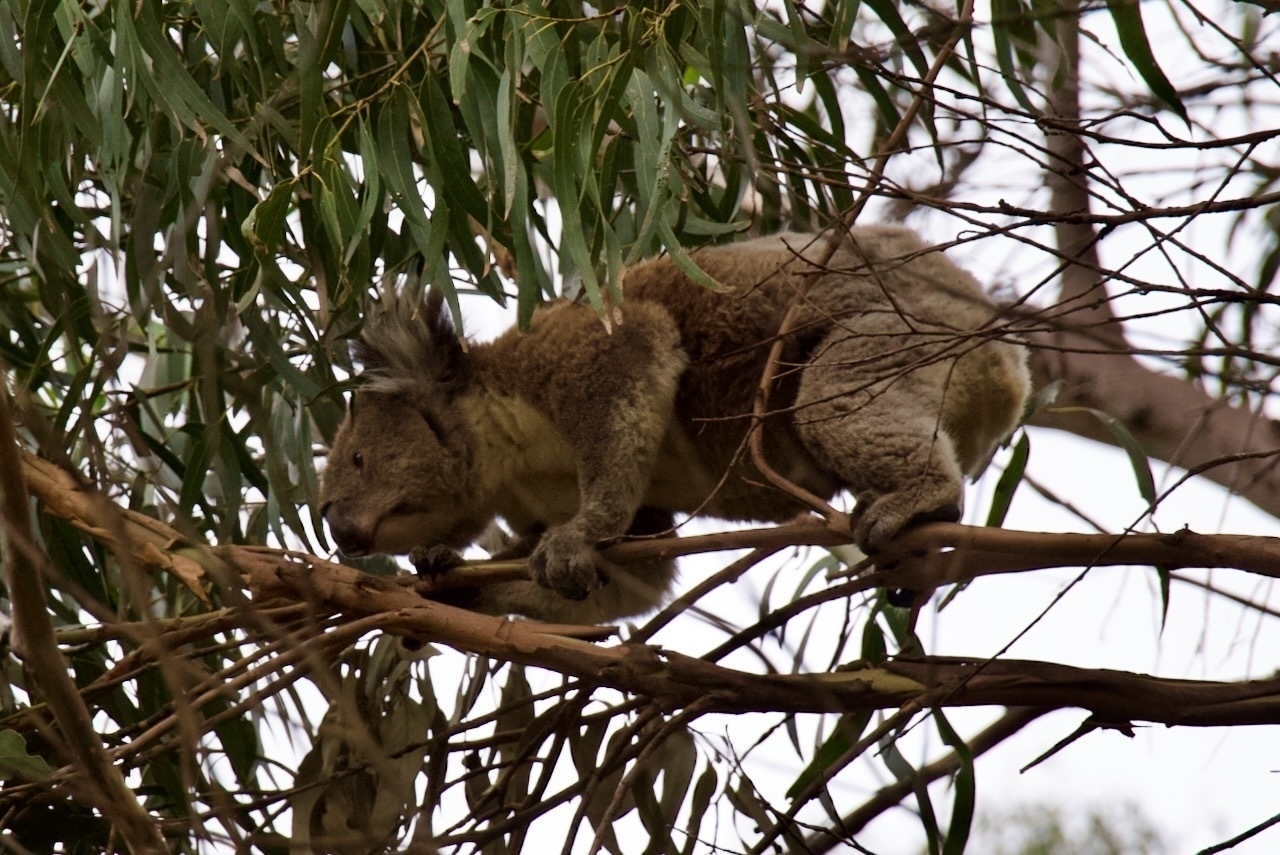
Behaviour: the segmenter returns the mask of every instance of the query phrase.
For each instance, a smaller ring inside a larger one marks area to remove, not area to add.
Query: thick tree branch
[[[1202,535],[1186,529],[1167,534],[1048,534],[938,523],[910,530],[894,542],[878,560],[889,584],[925,591],[983,576],[1058,567],[1148,566],[1171,570],[1189,568],[1233,568],[1260,575],[1280,579],[1280,538],[1239,535]]]
[[[866,577],[868,588],[883,584],[925,591],[982,576],[1059,567],[1155,565],[1166,569],[1229,568],[1280,579],[1280,538],[1221,534],[1199,534],[1186,529],[1168,534],[1109,534],[1039,533],[935,522],[908,531],[875,561],[879,569]],[[54,465],[27,455],[23,460],[28,487],[45,505],[46,511],[61,515],[114,551],[123,550],[147,565],[165,569],[196,588],[209,568],[225,569],[224,559],[238,565],[290,560],[290,552],[259,547],[210,547],[191,543],[161,521],[122,509],[113,509],[127,542],[120,544],[101,517],[103,509]],[[835,546],[851,543],[849,535],[815,518],[787,525],[700,536],[631,541],[607,548],[607,555],[616,560],[678,556],[744,548],[775,550],[800,545]],[[386,582],[398,588],[414,588],[414,597],[441,588],[524,578],[527,572],[522,562],[483,562],[446,574],[434,583],[408,576]],[[326,560],[302,555],[303,560],[330,567]],[[574,628],[575,633],[598,639],[600,633]],[[562,635],[571,628],[556,627]]]
[[[276,598],[310,603],[318,614],[341,614],[348,620],[371,618],[384,630],[502,659],[553,669],[593,683],[650,697],[664,709],[678,709],[704,697],[711,711],[847,712],[852,710],[896,708],[909,701],[947,706],[989,705],[1084,708],[1106,721],[1140,720],[1193,725],[1236,725],[1280,721],[1280,680],[1234,683],[1169,680],[1125,672],[1082,669],[1037,662],[925,659],[816,675],[756,675],[673,652],[632,644],[604,647],[562,634],[568,628],[488,617],[427,600],[401,579],[373,576],[312,556],[254,547],[227,546],[210,549],[185,543],[184,554],[200,564],[217,564],[237,570],[259,602]],[[1218,535],[1050,535],[936,523],[909,532],[881,560],[895,569],[868,574],[855,588],[881,584],[934,585],[988,574],[1063,565],[1151,563],[1169,567],[1231,566],[1280,577],[1280,539]],[[817,522],[726,535],[634,543],[614,547],[619,553],[704,551],[735,546],[776,546],[780,541],[834,544],[848,539]],[[136,555],[184,542],[160,523],[122,510],[126,535],[149,539],[143,542],[104,541],[106,546]],[[102,511],[87,502],[74,522],[98,537],[105,529],[93,515]],[[46,508],[68,506],[66,497]],[[53,480],[31,481],[49,488]]]
[[[1051,195],[1050,208],[1054,213],[1086,214],[1091,208],[1083,138],[1074,131],[1081,124],[1079,73],[1079,48],[1080,28],[1078,0],[1059,0],[1065,11],[1056,22],[1060,37],[1052,50],[1062,66],[1055,70],[1059,78],[1051,88],[1046,110],[1053,123],[1045,126],[1048,158],[1046,181]],[[1073,323],[1102,328],[1117,344],[1123,340],[1120,328],[1109,324],[1113,320],[1100,270],[1094,226],[1086,221],[1057,220],[1053,226],[1060,256],[1067,261],[1061,272],[1060,307],[1071,312]]]
[[[1093,407],[1117,418],[1152,456],[1185,469],[1202,470],[1209,479],[1244,497],[1269,514],[1280,517],[1280,424],[1223,400],[1211,398],[1191,381],[1151,371],[1126,352],[1124,331],[1111,312],[1097,250],[1096,221],[1090,219],[1089,157],[1084,144],[1078,75],[1080,27],[1079,0],[1060,0],[1066,13],[1057,20],[1061,49],[1053,48],[1064,66],[1046,106],[1045,143],[1049,159],[1046,176],[1059,254],[1064,260],[1054,328],[1031,333],[1026,336],[1033,349],[1032,364],[1037,388],[1060,381],[1059,407]],[[1089,413],[1048,411],[1036,414],[1031,423],[1066,430],[1103,443],[1117,444],[1108,429]]]
[[[383,629],[498,658],[554,669],[588,682],[646,696],[665,709],[679,709],[700,699],[714,712],[846,712],[863,709],[890,709],[926,697],[928,705],[955,706],[989,705],[1082,708],[1107,721],[1143,721],[1200,726],[1274,723],[1280,716],[1280,678],[1232,683],[1164,679],[1135,673],[1017,660],[990,661],[932,657],[816,675],[754,675],[669,651],[631,644],[604,647],[551,634],[535,622],[492,618],[424,600],[391,579],[366,575],[350,568],[319,561],[307,564],[262,554],[239,555],[252,588],[261,595],[304,598],[321,608],[351,616],[381,614]],[[230,559],[234,548],[223,548]]]

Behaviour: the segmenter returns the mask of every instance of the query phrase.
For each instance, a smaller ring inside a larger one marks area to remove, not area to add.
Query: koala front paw
[[[928,522],[956,522],[961,518],[960,502],[944,502],[930,510],[919,510],[918,498],[908,493],[894,493],[876,499],[855,512],[854,541],[867,555],[881,551],[895,537],[905,529]]]
[[[429,547],[415,547],[408,553],[408,559],[413,565],[419,577],[426,578],[433,578],[462,565],[464,561],[461,555],[450,547],[440,545]]]
[[[535,583],[554,591],[567,599],[582,600],[606,582],[597,565],[597,556],[593,544],[571,529],[553,529],[544,535],[529,560],[530,573]]]

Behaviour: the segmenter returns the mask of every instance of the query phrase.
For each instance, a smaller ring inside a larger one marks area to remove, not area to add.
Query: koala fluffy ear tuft
[[[431,289],[425,302],[413,302],[392,294],[370,308],[362,334],[353,347],[353,358],[363,366],[365,386],[375,391],[402,393],[428,384],[433,392],[450,394],[465,387],[470,379],[470,360],[451,320],[440,291]]]

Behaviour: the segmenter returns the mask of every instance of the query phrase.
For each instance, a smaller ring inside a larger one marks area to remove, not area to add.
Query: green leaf
[[[870,721],[872,711],[866,710],[842,715],[837,721],[832,733],[816,751],[813,759],[787,790],[786,795],[789,799],[794,799],[804,792],[816,781],[820,779],[831,766],[843,758],[858,742]]]
[[[1156,97],[1163,101],[1184,121],[1189,121],[1184,107],[1176,91],[1165,75],[1155,59],[1148,40],[1141,14],[1140,0],[1107,0],[1107,6],[1111,13],[1123,51]]]
[[[49,780],[52,771],[49,765],[43,758],[28,753],[24,737],[12,729],[0,730],[0,779],[9,780],[19,777],[30,781],[41,782]]]
[[[826,5],[831,16],[831,28],[828,46],[839,53],[847,50],[849,44],[853,26],[860,6],[860,0],[834,0]]]
[[[1022,83],[1022,75],[1015,59],[1016,43],[1027,44],[1029,35],[1032,40],[1030,44],[1034,45],[1034,31],[1029,22],[1030,10],[1018,0],[992,0],[992,30],[998,67],[1005,82],[1018,104],[1031,115],[1039,115],[1041,110],[1033,104]]]
[[[395,91],[378,121],[378,167],[404,216],[409,234],[428,267],[443,258],[449,215],[449,206],[437,204],[433,223],[429,218],[419,190],[408,147],[410,103],[408,94],[403,89]],[[452,305],[456,299],[451,282],[445,284],[445,292]]]
[[[963,855],[972,826],[976,800],[976,780],[973,755],[968,746],[950,725],[941,708],[933,708],[932,715],[943,742],[954,750],[960,762],[954,781],[955,796],[953,802],[950,824],[943,848],[943,855]]]
[[[689,803],[689,810],[686,828],[686,843],[682,855],[692,855],[698,843],[702,840],[701,827],[712,797],[718,786],[718,776],[714,768],[709,765],[704,770],[694,785],[692,797]]]
[[[877,665],[884,662],[888,659],[886,638],[882,629],[876,620],[876,615],[883,610],[878,602],[876,607],[868,617],[863,628],[862,639],[861,658],[870,663]]]
[[[989,512],[985,525],[989,527],[1001,527],[1018,486],[1022,482],[1029,456],[1029,438],[1024,429],[1015,445],[1011,458],[995,487]]]
[[[350,239],[343,256],[343,263],[348,264],[364,243],[366,237],[365,232],[385,201],[381,183],[382,174],[378,168],[366,169],[365,180],[360,190],[361,194],[360,209],[350,231]],[[377,151],[373,136],[367,123],[361,122],[359,126],[359,138],[360,154],[366,163],[375,164],[377,160]]]
[[[165,36],[156,12],[158,4],[150,3],[130,4],[121,2],[118,6],[117,24],[135,32],[138,43],[151,63],[142,63],[134,70],[158,100],[168,105],[184,125],[200,131],[198,117],[224,135],[233,143],[244,150],[252,150],[251,143],[214,103],[192,77]],[[136,11],[138,16],[135,22],[130,20],[130,11]]]
[[[877,76],[870,71],[860,66],[855,66],[854,71],[864,89],[872,98],[885,125],[890,128],[895,127],[901,119],[901,114],[896,104]]]
[[[863,0],[893,34],[898,45],[904,52],[921,76],[927,75],[929,68],[929,64],[915,36],[900,15],[896,0]]]
[[[563,220],[561,250],[563,267],[566,257],[581,278],[583,288],[593,308],[603,314],[604,308],[592,258],[586,242],[585,225],[583,221],[583,190],[578,175],[586,175],[585,164],[580,149],[585,148],[585,124],[590,101],[580,82],[575,81],[560,88],[554,110],[553,171],[552,176]]]
[[[940,847],[941,835],[935,811],[931,801],[926,782],[921,778],[918,772],[899,751],[893,738],[889,737],[881,742],[881,755],[886,766],[897,780],[909,784],[916,796],[920,822],[925,833],[930,855],[940,855]]]
[[[1116,418],[1100,410],[1086,407],[1068,407],[1066,408],[1054,408],[1052,412],[1086,412],[1092,415],[1105,425],[1112,434],[1118,444],[1127,454],[1134,472],[1140,494],[1144,500],[1153,505],[1157,498],[1155,486],[1148,456],[1139,442],[1127,428]]]
[[[1171,595],[1171,573],[1168,567],[1160,566],[1155,567],[1159,583],[1161,599],[1161,618],[1160,631],[1162,632],[1166,625]]]
[[[448,180],[439,182],[436,189],[480,223],[489,223],[488,204],[473,179],[468,157],[460,144],[457,129],[444,92],[435,75],[429,75],[423,84],[424,94],[422,105],[424,114],[421,128],[428,141],[435,160],[443,176],[447,176]]]
[[[253,248],[256,257],[263,260],[273,255],[276,249],[283,244],[285,220],[290,210],[295,183],[292,178],[278,183],[271,189],[267,196],[255,205],[241,224],[241,232]]]
[[[796,62],[795,73],[795,89],[798,94],[802,93],[805,80],[809,74],[809,65],[813,51],[809,50],[810,42],[805,25],[798,12],[792,0],[783,0],[783,6],[791,33],[791,42],[788,46],[793,53]]]
[[[695,772],[698,757],[696,744],[692,735],[687,729],[681,728],[671,733],[659,748],[654,758],[661,763],[663,781],[660,802],[663,815],[672,818],[667,827],[674,827],[674,821],[689,793],[689,786]]]
[[[504,201],[503,218],[509,218],[515,200],[520,167],[520,162],[513,131],[518,111],[518,105],[512,93],[513,89],[512,73],[509,67],[504,69],[500,77],[496,107],[498,138],[501,156],[502,176],[502,194]]]

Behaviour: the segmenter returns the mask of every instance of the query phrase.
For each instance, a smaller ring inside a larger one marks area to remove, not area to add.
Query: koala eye
[[[362,452],[357,451],[352,454],[352,464],[358,469],[363,469],[363,465],[364,461]]]

